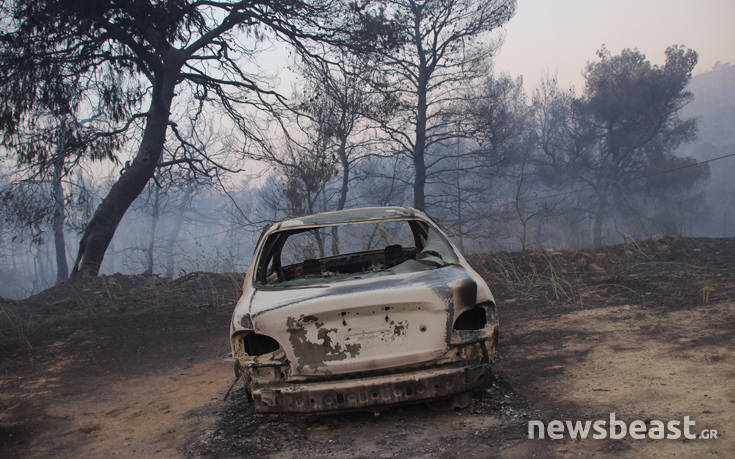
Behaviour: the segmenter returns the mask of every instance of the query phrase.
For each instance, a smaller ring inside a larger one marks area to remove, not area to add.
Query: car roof
[[[416,209],[405,206],[389,206],[385,207],[366,207],[319,213],[287,220],[275,225],[275,229],[282,229],[335,224],[364,222],[396,219],[417,218],[428,220],[428,217],[422,212]]]

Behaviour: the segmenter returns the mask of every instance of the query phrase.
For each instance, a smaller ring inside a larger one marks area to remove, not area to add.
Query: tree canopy
[[[604,47],[597,52],[597,60],[588,63],[585,74],[585,88],[581,97],[573,97],[548,87],[545,98],[539,98],[544,129],[540,133],[542,144],[541,170],[548,185],[576,183],[580,186],[596,186],[594,196],[584,205],[594,218],[594,246],[601,245],[603,223],[618,213],[638,213],[645,200],[652,198],[649,191],[627,180],[693,161],[673,155],[675,150],[684,143],[692,140],[696,134],[695,118],[681,119],[681,110],[692,98],[687,88],[697,57],[696,51],[680,46],[672,46],[666,49],[666,62],[662,66],[654,65],[638,50],[624,49],[616,56]],[[677,180],[656,188],[662,199],[676,189],[687,188],[707,174],[707,169],[699,168],[677,176]],[[666,184],[659,180],[658,185]]]

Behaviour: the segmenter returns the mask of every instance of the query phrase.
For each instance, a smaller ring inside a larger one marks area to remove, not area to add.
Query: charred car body
[[[443,233],[424,213],[408,207],[376,207],[329,212],[281,222],[270,227],[261,236],[244,282],[243,294],[233,313],[230,332],[236,375],[242,376],[256,412],[310,412],[365,408],[452,396],[484,384],[488,379],[498,337],[494,298],[486,284]]]

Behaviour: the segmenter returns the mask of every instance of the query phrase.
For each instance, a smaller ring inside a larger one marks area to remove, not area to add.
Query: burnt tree
[[[223,109],[247,138],[257,142],[258,136],[249,125],[243,109],[270,110],[283,99],[280,95],[264,87],[258,76],[248,73],[247,66],[257,53],[259,43],[270,37],[285,41],[302,53],[316,54],[307,47],[309,43],[327,42],[343,46],[358,39],[366,41],[379,29],[373,22],[369,30],[359,30],[359,23],[352,18],[358,6],[335,4],[324,0],[242,1],[170,1],[132,0],[113,2],[45,0],[41,1],[17,0],[4,4],[10,16],[0,39],[0,68],[7,77],[2,83],[2,93],[12,96],[3,101],[0,126],[5,133],[12,132],[31,106],[40,102],[54,105],[60,97],[51,81],[67,82],[77,75],[86,75],[98,81],[115,81],[89,97],[104,104],[111,114],[107,136],[139,129],[140,141],[131,161],[127,161],[119,178],[99,205],[84,231],[72,275],[96,275],[119,222],[160,166],[162,150],[168,134],[177,135],[176,126],[169,121],[174,99],[179,93],[188,92],[200,104],[191,111],[193,119],[202,116],[207,105],[213,102]],[[208,160],[200,157],[175,159],[195,166]]]
[[[389,0],[384,2],[387,10],[394,15],[396,24],[400,24],[398,36],[400,47],[380,55],[379,78],[372,86],[395,105],[394,116],[388,118],[381,114],[375,119],[395,144],[399,152],[411,159],[414,169],[414,207],[422,210],[427,206],[425,188],[432,168],[438,168],[443,161],[453,162],[452,155],[431,159],[426,154],[434,146],[466,136],[456,124],[461,123],[462,114],[453,108],[463,92],[487,72],[486,65],[494,49],[487,34],[498,28],[510,19],[515,10],[515,0],[491,0],[487,1],[467,0]]]

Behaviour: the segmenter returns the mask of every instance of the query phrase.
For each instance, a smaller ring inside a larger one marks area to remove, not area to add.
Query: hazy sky
[[[683,44],[699,52],[699,62],[695,70],[695,74],[711,69],[716,61],[735,62],[735,0],[519,0],[516,14],[505,27],[505,40],[495,60],[495,72],[505,72],[515,75],[523,75],[527,89],[535,88],[543,72],[557,73],[562,88],[572,83],[578,91],[583,88],[582,72],[587,62],[595,57],[595,52],[603,43],[616,55],[622,48],[637,48],[656,64],[663,64],[665,48],[672,44]]]

